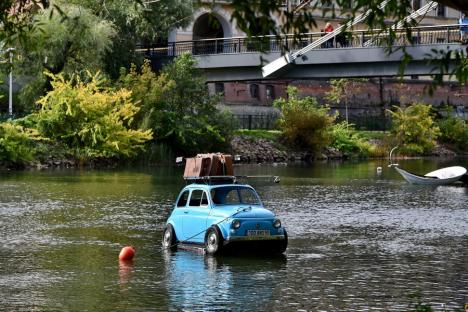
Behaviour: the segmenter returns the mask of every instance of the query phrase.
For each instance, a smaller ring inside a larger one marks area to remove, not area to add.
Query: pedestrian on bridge
[[[463,12],[459,20],[460,28],[460,39],[461,43],[466,43],[464,42],[468,41],[468,18]]]
[[[334,29],[331,23],[327,22],[324,29],[325,35],[334,31]],[[328,48],[332,48],[333,46],[333,37],[326,42],[326,47]]]

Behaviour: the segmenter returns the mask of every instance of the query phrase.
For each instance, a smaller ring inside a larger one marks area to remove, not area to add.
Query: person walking
[[[459,20],[460,28],[460,39],[461,43],[466,43],[464,42],[468,40],[467,36],[468,34],[468,17],[463,13],[462,13]]]
[[[324,29],[325,35],[334,31],[334,29],[331,23],[327,22]],[[326,42],[326,47],[328,48],[333,47],[333,37]]]

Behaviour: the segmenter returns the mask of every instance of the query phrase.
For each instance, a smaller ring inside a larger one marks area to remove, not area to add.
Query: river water
[[[161,252],[161,233],[172,204],[183,184],[181,168],[152,168],[111,171],[83,171],[79,170],[0,172],[0,311],[342,311],[407,311],[419,301],[431,305],[435,311],[452,311],[468,302],[468,188],[459,186],[422,187],[409,185],[383,161],[370,162],[318,163],[311,166],[294,165],[240,166],[235,168],[237,174],[272,174],[281,176],[281,183],[273,185],[261,182],[254,184],[267,207],[279,216],[288,230],[290,241],[285,257],[208,257],[197,251],[179,250],[175,252]],[[399,161],[403,168],[422,173],[441,167],[456,164],[468,167],[466,160],[415,160]],[[124,245],[134,245],[138,251],[133,263],[119,263],[117,256]],[[376,169],[379,165],[384,169],[379,175]]]

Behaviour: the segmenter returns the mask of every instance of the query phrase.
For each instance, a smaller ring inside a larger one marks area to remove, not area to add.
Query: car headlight
[[[232,223],[232,228],[236,229],[240,228],[241,223],[240,220],[233,220]]]
[[[281,226],[281,221],[279,219],[275,219],[277,220],[274,220],[273,225],[275,228],[280,228]]]

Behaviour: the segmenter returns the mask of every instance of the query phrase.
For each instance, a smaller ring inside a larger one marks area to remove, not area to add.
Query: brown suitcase
[[[211,166],[211,160],[207,158],[204,158],[197,157],[193,158],[187,158],[184,173],[184,178],[196,177],[200,177],[209,175],[209,173]]]
[[[208,154],[198,154],[195,158],[186,158],[186,164],[184,174],[184,178],[196,177],[211,176],[233,176],[233,165],[232,156],[219,153],[210,153]]]

